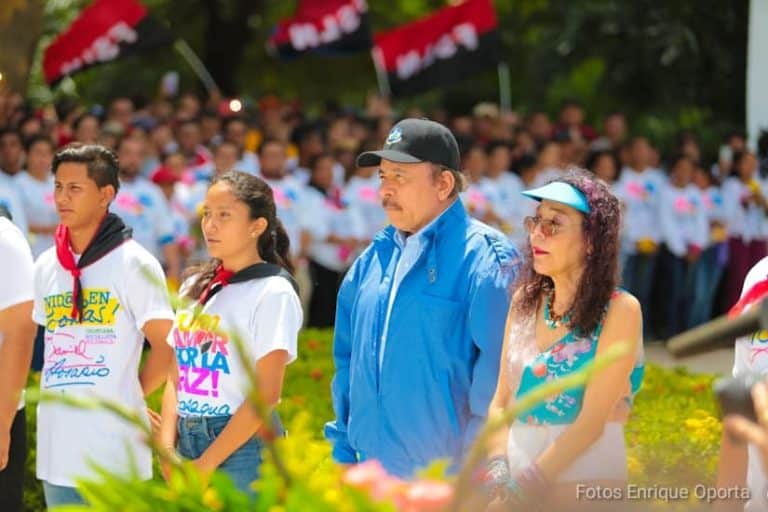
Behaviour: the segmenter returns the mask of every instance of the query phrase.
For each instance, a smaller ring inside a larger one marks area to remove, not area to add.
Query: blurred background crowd
[[[609,184],[623,204],[622,284],[640,298],[646,312],[646,336],[663,338],[703,322],[735,302],[747,270],[766,253],[768,233],[768,135],[761,136],[756,153],[749,150],[743,132],[725,133],[717,158],[705,160],[694,132],[680,132],[664,153],[646,138],[628,132],[629,121],[622,111],[609,112],[595,127],[586,123],[584,107],[576,100],[563,100],[556,118],[537,110],[524,115],[502,110],[495,103],[481,102],[459,115],[438,109],[395,111],[386,98],[371,93],[362,107],[329,102],[311,116],[300,104],[265,95],[251,104],[187,92],[172,100],[119,95],[104,105],[86,106],[70,99],[33,109],[20,94],[7,93],[0,97],[0,203],[28,235],[35,256],[53,245],[53,234],[58,221],[53,198],[54,179],[49,170],[55,150],[71,142],[103,144],[115,150],[121,166],[121,189],[112,207],[134,230],[134,237],[162,262],[173,282],[178,283],[186,266],[207,257],[199,226],[199,212],[208,182],[213,176],[234,169],[260,175],[273,189],[279,215],[291,238],[291,253],[302,277],[309,326],[332,326],[338,282],[354,259],[387,222],[378,197],[378,169],[355,167],[356,154],[382,146],[393,123],[403,117],[428,117],[450,126],[459,142],[468,187],[460,197],[472,216],[494,226],[524,248],[523,218],[535,214],[535,202],[520,195],[522,190],[542,185],[574,165],[587,168]]]

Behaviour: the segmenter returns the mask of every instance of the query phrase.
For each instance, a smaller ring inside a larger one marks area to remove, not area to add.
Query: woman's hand
[[[768,380],[759,382],[753,386],[751,392],[758,423],[755,423],[739,415],[731,415],[726,417],[723,423],[725,430],[734,437],[745,442],[752,443],[760,451],[762,464],[764,471],[768,472]]]
[[[216,469],[216,467],[207,462],[203,456],[193,460],[192,463],[198,472],[199,473],[201,485],[203,488],[207,488],[210,480],[211,475],[213,474]]]

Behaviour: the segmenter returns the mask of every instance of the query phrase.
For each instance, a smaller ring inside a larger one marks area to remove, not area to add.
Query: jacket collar
[[[410,236],[419,236],[429,240],[434,239],[436,235],[443,231],[448,227],[454,225],[465,225],[468,219],[468,215],[464,206],[460,199],[456,198],[452,204],[420,231]],[[394,226],[389,225],[374,237],[373,242],[377,244],[383,243],[395,244],[395,238],[397,231]]]

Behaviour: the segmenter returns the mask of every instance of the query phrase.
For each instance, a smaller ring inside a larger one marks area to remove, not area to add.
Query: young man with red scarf
[[[42,254],[34,265],[34,320],[44,327],[45,350],[41,384],[42,392],[105,400],[127,407],[148,420],[144,398],[164,382],[173,353],[165,342],[173,317],[162,268],[155,258],[132,239],[132,233],[119,217],[108,211],[119,187],[117,157],[108,149],[95,145],[72,145],[55,154],[52,169],[55,179],[54,199],[61,221],[55,236],[55,246]],[[72,408],[52,401],[43,401],[38,407],[37,476],[42,480],[48,507],[84,502],[76,487],[76,480],[95,478],[94,464],[111,472],[150,479],[152,475],[150,451],[138,429],[107,411]],[[144,338],[151,344],[150,355],[139,372],[139,365]]]

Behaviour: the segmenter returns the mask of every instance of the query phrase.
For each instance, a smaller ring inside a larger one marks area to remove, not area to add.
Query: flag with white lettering
[[[269,52],[283,58],[294,58],[308,52],[326,56],[344,55],[369,50],[373,44],[366,0],[299,0],[294,16],[279,23],[266,44]]]
[[[424,18],[392,30],[375,34],[373,56],[379,75],[387,79],[391,94],[398,96],[420,93],[436,87],[441,87],[471,76],[497,64],[500,59],[500,40],[497,28],[497,19],[491,0],[467,0],[459,4],[443,8]]]
[[[136,0],[96,0],[86,8],[74,22],[49,45],[44,54],[43,61],[44,78],[49,85],[53,85],[66,76],[74,74],[87,68],[132,54],[172,43],[175,38],[165,27],[149,16],[148,9]]]

